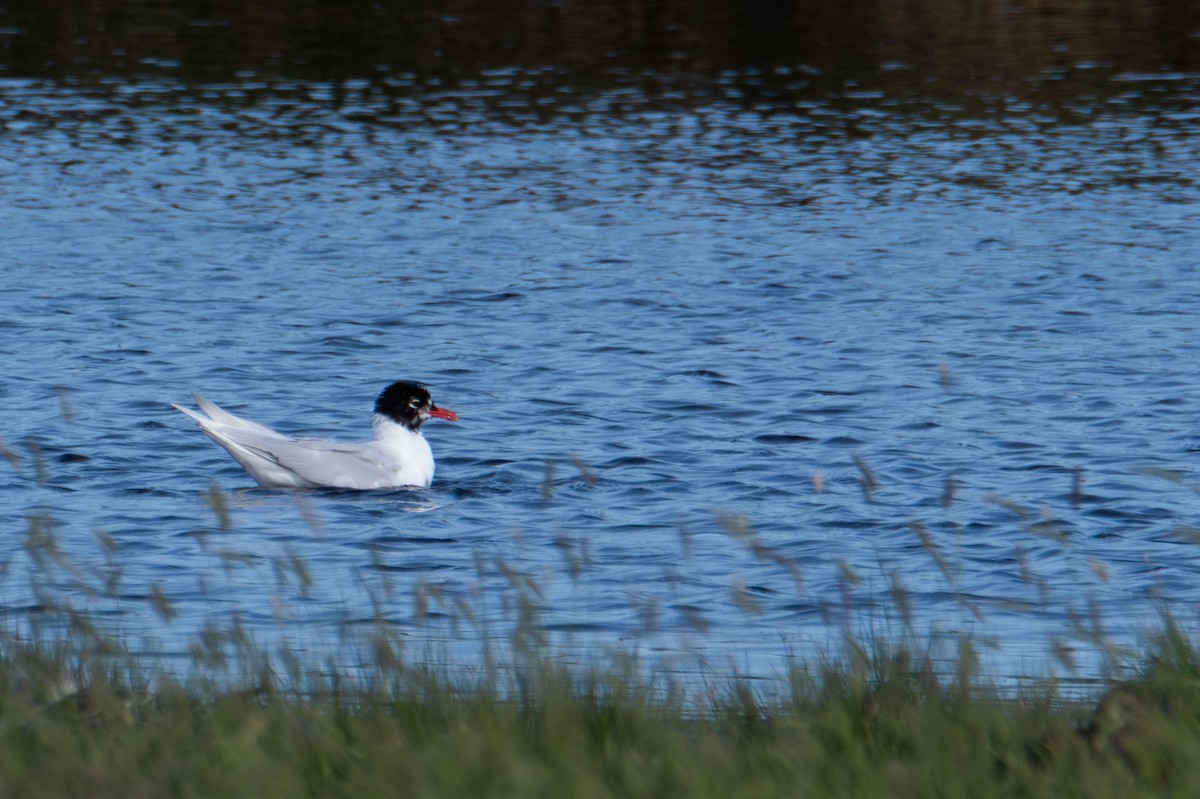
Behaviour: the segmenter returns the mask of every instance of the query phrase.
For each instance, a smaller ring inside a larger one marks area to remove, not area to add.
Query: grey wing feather
[[[392,477],[392,470],[379,461],[371,458],[359,449],[329,441],[287,439],[270,432],[265,435],[252,430],[224,431],[237,445],[295,475],[308,484],[319,486],[363,487],[375,484],[380,486],[388,485]]]
[[[286,438],[283,435],[263,425],[239,417],[224,410],[211,401],[197,393],[192,393],[193,398],[201,410],[216,422],[234,428],[256,431],[256,432],[281,438]],[[174,407],[185,410],[176,404]],[[196,419],[195,414],[188,413]]]

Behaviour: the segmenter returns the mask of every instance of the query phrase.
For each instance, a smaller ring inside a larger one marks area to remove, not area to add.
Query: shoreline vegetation
[[[1013,695],[996,689],[975,673],[972,645],[964,640],[955,674],[935,674],[903,648],[858,651],[849,661],[793,669],[787,692],[764,700],[749,681],[713,675],[702,703],[669,682],[646,682],[622,665],[583,673],[557,665],[550,654],[527,648],[516,665],[492,668],[463,682],[450,669],[406,665],[381,644],[371,681],[327,677],[301,691],[281,687],[264,652],[247,661],[259,669],[218,687],[199,679],[174,681],[92,638],[72,636],[51,646],[8,638],[0,649],[0,795],[109,796],[692,796],[1083,796],[1196,795],[1200,779],[1200,655],[1168,620],[1135,678],[1113,685],[1096,703],[1062,697],[1051,680]]]
[[[864,640],[847,629],[843,652],[794,662],[778,691],[730,672],[712,671],[685,681],[615,652],[601,665],[568,666],[539,633],[538,586],[512,569],[511,635],[500,653],[481,637],[482,663],[471,668],[414,657],[402,635],[380,615],[372,628],[344,632],[362,661],[352,672],[302,653],[268,649],[232,619],[226,628],[205,627],[183,667],[134,649],[100,614],[71,604],[123,596],[115,544],[100,536],[106,563],[76,568],[61,555],[50,515],[30,516],[23,550],[37,601],[30,609],[8,611],[7,630],[0,635],[0,795],[29,796],[554,796],[870,797],[889,796],[1085,796],[1196,795],[1200,786],[1200,655],[1181,625],[1164,613],[1158,633],[1145,636],[1142,654],[1104,649],[1108,675],[1085,697],[1050,678],[1004,687],[983,673],[977,653],[987,642],[963,635],[954,656],[931,658],[946,642]],[[413,621],[470,610],[420,583],[413,598]],[[744,522],[730,518],[726,527],[771,561],[782,556],[756,540]],[[234,524],[220,490],[206,496],[222,532]],[[168,598],[155,590],[145,598],[167,625],[176,613]],[[302,584],[309,566],[280,562]],[[896,591],[897,614],[905,614],[904,594]],[[245,560],[229,551],[230,569]]]

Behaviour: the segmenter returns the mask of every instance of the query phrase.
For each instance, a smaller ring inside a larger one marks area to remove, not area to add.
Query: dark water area
[[[9,553],[0,601],[15,626],[63,604],[105,621],[136,649],[184,656],[206,630],[238,623],[260,640],[330,663],[357,663],[347,631],[385,624],[420,652],[477,662],[481,645],[533,631],[570,658],[630,648],[665,667],[776,676],[789,660],[838,651],[845,636],[981,641],[992,674],[1096,676],[1115,645],[1131,646],[1167,612],[1192,626],[1200,589],[1198,438],[1200,279],[1200,13],[1189,3],[918,3],[666,4],[88,4],[45,2],[0,8],[0,338],[6,354],[0,380],[0,522]],[[264,492],[171,406],[196,389],[233,411],[293,434],[367,437],[374,394],[398,378],[422,379],[462,421],[426,427],[439,467],[432,489],[383,492]]]
[[[874,91],[920,103],[938,99],[1003,109],[1005,101],[1058,102],[1101,100],[1130,92],[1107,79],[1115,73],[1178,79],[1200,65],[1200,10],[1189,2],[914,2],[762,2],[752,7],[718,0],[696,3],[651,2],[350,3],[71,3],[50,1],[7,4],[0,12],[0,44],[4,73],[13,77],[45,77],[86,83],[168,77],[190,86],[228,82],[295,81],[330,84],[337,102],[342,81],[363,81],[381,95],[410,94],[407,84],[448,86],[489,76],[487,96],[530,100],[531,112],[570,113],[568,98],[555,97],[564,86],[582,94],[625,86],[640,86],[654,100],[677,102],[728,99],[732,85],[747,107],[784,110],[797,98],[840,96],[852,104],[856,93]],[[510,87],[487,72],[527,73]]]

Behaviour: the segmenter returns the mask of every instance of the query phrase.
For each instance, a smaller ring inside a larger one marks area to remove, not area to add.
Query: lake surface
[[[133,650],[184,656],[207,630],[239,626],[260,641],[336,665],[358,662],[346,631],[386,624],[413,652],[476,663],[484,641],[503,649],[516,632],[539,635],[569,658],[633,650],[662,668],[778,676],[789,661],[839,652],[846,632],[863,639],[949,643],[971,635],[994,676],[1099,674],[1111,645],[1136,645],[1167,611],[1191,630],[1200,598],[1200,68],[1115,35],[1076,49],[1032,21],[1025,43],[1047,60],[971,84],[963,56],[940,73],[919,41],[862,45],[872,62],[837,65],[826,50],[713,63],[713,33],[690,49],[673,39],[646,56],[580,68],[552,47],[438,64],[376,64],[367,76],[206,62],[135,52],[136,38],[108,60],[14,62],[0,76],[1,407],[7,464],[0,464],[0,512],[8,555],[0,599],[13,626],[65,605],[119,633]],[[170,404],[199,391],[230,410],[289,433],[365,439],[374,396],[394,379],[422,380],[462,421],[425,426],[439,466],[432,489],[353,493],[263,491]]]

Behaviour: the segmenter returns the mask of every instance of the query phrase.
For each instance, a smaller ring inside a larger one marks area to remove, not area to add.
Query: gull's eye
[[[418,398],[413,398],[409,403],[411,408],[415,409],[419,409],[421,406],[421,402]]]

